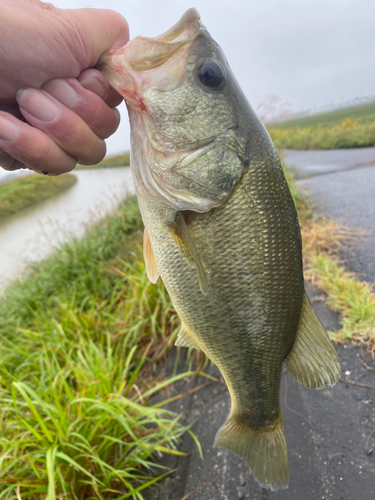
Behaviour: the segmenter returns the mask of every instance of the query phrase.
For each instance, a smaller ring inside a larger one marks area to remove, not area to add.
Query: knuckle
[[[45,139],[42,139],[30,145],[29,152],[27,153],[30,160],[35,166],[40,166],[40,164],[44,165],[50,161],[53,154],[52,147],[53,143],[46,137]]]

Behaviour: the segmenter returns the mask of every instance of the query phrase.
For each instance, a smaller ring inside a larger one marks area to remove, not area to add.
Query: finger
[[[93,69],[88,69],[81,73],[81,74],[78,78],[78,80],[83,87],[93,92],[103,99],[111,108],[118,106],[122,102],[123,98],[117,91],[110,86],[108,82],[104,76],[99,70]]]
[[[12,163],[8,157],[4,156],[4,163],[8,169],[27,167],[35,171],[56,175],[71,171],[76,164],[77,159],[68,154],[64,151],[49,137],[41,131],[18,119],[9,114],[0,111],[0,148],[9,156],[19,163]],[[0,163],[2,166],[2,161],[0,158]]]
[[[120,119],[119,113],[117,109],[112,109],[95,93],[82,87],[76,79],[68,78],[66,79],[55,79],[44,84],[42,88],[61,103],[71,110],[83,120],[96,135],[103,139],[108,137],[114,133],[118,127]]]
[[[83,164],[95,164],[102,160],[105,156],[106,148],[104,140],[98,137],[82,119],[74,112],[69,109],[45,91],[31,88],[18,90],[17,99],[21,112],[28,122],[51,138],[63,151],[76,158]]]
[[[7,171],[13,171],[23,169],[28,169],[33,170],[33,171],[38,173],[42,173],[41,171],[34,169],[32,169],[24,164],[18,160],[17,160],[3,150],[0,150],[0,167]]]
[[[106,9],[83,8],[85,9],[62,9],[61,16],[66,16],[69,20],[69,24],[74,30],[73,36],[76,37],[79,32],[82,45],[88,48],[81,62],[81,67],[86,68],[92,67],[96,64],[103,52],[112,49],[116,49],[121,47],[129,41],[129,30],[127,22],[123,16],[115,11]]]
[[[20,167],[15,166],[14,164],[18,162],[11,156],[3,150],[0,150],[0,165],[4,170],[11,171],[15,170]]]
[[[23,120],[24,122],[24,119],[19,109],[19,107],[17,103],[3,103],[5,104],[0,104],[0,110],[8,113],[11,114],[17,118]]]

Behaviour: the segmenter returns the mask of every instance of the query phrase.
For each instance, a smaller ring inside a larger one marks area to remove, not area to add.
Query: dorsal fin
[[[291,351],[285,361],[286,367],[291,376],[301,385],[310,388],[321,389],[325,387],[332,386],[337,382],[340,374],[340,367],[337,355],[324,328],[313,309],[309,299],[305,292],[304,294],[298,330],[295,341]]]
[[[188,230],[188,228],[182,215],[180,212],[176,212],[175,218],[173,222],[168,224],[170,228],[177,245],[182,249],[188,261],[193,265],[194,265],[197,271],[200,287],[203,294],[207,294],[207,278],[200,258],[197,252],[196,248]]]
[[[148,277],[151,282],[155,284],[157,281],[159,276],[158,269],[154,254],[148,234],[145,228],[144,230],[143,247],[143,251],[145,263],[146,271]]]

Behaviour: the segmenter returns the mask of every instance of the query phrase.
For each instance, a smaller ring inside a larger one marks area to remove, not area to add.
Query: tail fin
[[[254,477],[261,487],[270,489],[274,491],[288,488],[289,471],[287,450],[282,415],[280,410],[280,416],[272,425],[263,427],[259,426],[252,426],[241,420],[238,416],[230,415],[228,419],[219,430],[217,434],[214,446],[227,448],[247,460],[249,466]]]

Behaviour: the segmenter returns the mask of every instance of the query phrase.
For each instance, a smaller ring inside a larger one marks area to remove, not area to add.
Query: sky
[[[49,0],[56,6],[62,8],[109,8],[119,12],[128,20],[131,39],[138,35],[157,36],[173,26],[188,8],[195,7],[200,13],[203,23],[222,48],[232,69],[252,106],[256,109],[273,95],[279,96],[281,102],[287,102],[293,112],[324,106],[361,96],[375,95],[375,0],[194,0],[61,0]],[[118,131],[107,142],[109,155],[129,150],[129,127],[125,106],[121,104],[122,121]]]

